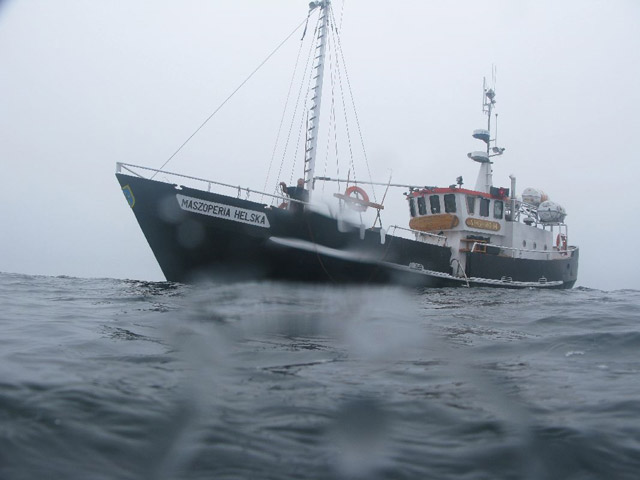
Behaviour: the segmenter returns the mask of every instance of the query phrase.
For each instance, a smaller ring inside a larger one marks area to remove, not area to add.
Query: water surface
[[[0,274],[0,476],[3,480],[45,478],[86,479],[276,479],[280,478],[453,479],[637,479],[640,471],[640,292],[631,290],[608,292],[586,289],[563,291],[468,289],[405,290],[392,287],[350,287],[271,283],[213,284],[197,286],[104,279],[87,279]]]

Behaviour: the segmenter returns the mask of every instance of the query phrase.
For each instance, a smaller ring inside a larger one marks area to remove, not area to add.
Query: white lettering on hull
[[[268,219],[265,213],[241,208],[229,205],[221,204],[177,194],[176,197],[179,205],[182,210],[214,217],[252,225],[265,228],[271,228]]]

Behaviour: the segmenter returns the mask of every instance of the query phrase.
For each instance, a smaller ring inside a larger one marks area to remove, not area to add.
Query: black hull
[[[521,259],[485,253],[467,253],[467,276],[472,277],[478,277],[502,280],[506,283],[513,282],[527,282],[534,280],[546,279],[548,282],[563,281],[559,288],[572,288],[577,279],[577,275],[579,255],[579,250],[575,249],[567,253],[566,259],[544,260]]]
[[[450,248],[383,234],[377,229],[361,230],[315,212],[293,212],[246,200],[123,174],[116,174],[141,228],[167,280],[186,283],[212,278],[229,281],[269,279],[320,282],[390,283],[414,286],[439,287],[483,284],[471,278],[466,279],[452,276]],[[511,259],[506,263],[502,257],[485,254],[470,254],[467,276],[499,280],[503,277],[512,277],[513,281],[490,286],[517,287],[519,282],[537,282],[542,276],[552,283],[548,287],[570,288],[576,280],[577,270],[577,251],[565,260],[542,261]]]

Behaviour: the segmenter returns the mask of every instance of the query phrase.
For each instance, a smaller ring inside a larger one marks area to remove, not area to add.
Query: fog
[[[465,155],[479,146],[470,133],[486,124],[481,109],[482,80],[496,64],[500,142],[507,152],[494,164],[494,185],[509,186],[509,173],[517,176],[519,191],[528,186],[541,188],[568,211],[570,243],[581,247],[578,285],[602,289],[640,288],[634,242],[640,237],[635,202],[629,199],[639,169],[634,140],[640,131],[640,34],[640,1],[467,1],[451,2],[334,0],[334,8],[342,23],[342,43],[373,180],[447,186],[462,174],[468,187],[474,186],[478,166]],[[117,1],[111,2],[16,0],[0,3],[0,92],[0,154],[4,183],[0,196],[0,271],[33,274],[163,280],[162,275],[114,176],[116,161],[158,168],[307,14],[307,0],[240,1]],[[169,164],[166,169],[259,190],[263,188],[301,35],[297,33],[212,119]],[[401,191],[389,191],[384,222],[406,225],[409,219]]]

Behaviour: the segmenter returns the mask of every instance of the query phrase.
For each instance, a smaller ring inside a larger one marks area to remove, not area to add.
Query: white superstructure
[[[497,146],[497,140],[491,133],[491,118],[496,104],[494,88],[487,87],[486,80],[483,86],[483,111],[488,117],[487,128],[475,130],[472,135],[485,144],[486,149],[469,153],[467,157],[481,164],[474,191],[462,188],[462,178],[458,177],[458,183],[445,188],[430,188],[412,189],[407,195],[411,217],[410,228],[415,231],[445,236],[452,251],[453,263],[457,264],[461,272],[465,270],[469,253],[485,253],[522,259],[543,260],[563,259],[568,253],[568,232],[564,220],[567,212],[557,203],[549,201],[547,195],[540,189],[524,188],[520,201],[516,195],[516,178],[511,176],[510,188],[493,186],[492,157],[501,156],[506,149]],[[417,234],[416,238],[426,242],[433,242],[433,237]]]

